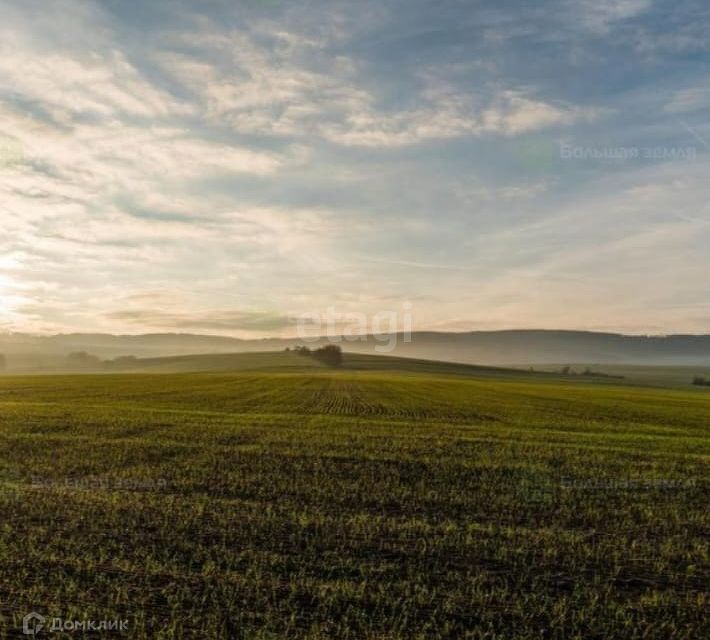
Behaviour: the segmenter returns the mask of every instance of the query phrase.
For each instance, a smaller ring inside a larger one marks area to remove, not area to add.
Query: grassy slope
[[[573,370],[579,373],[589,367],[592,371],[605,373],[623,378],[584,376],[562,376],[557,374],[564,365],[535,365],[533,371],[523,364],[512,367],[481,366],[410,358],[393,357],[385,354],[375,355],[346,353],[343,369],[405,372],[503,378],[528,379],[589,384],[626,384],[684,388],[699,391],[690,383],[695,375],[703,375],[710,380],[710,370],[702,367],[681,367],[626,365],[572,364]],[[112,364],[105,369],[110,372],[146,372],[159,373],[225,371],[263,371],[302,372],[325,367],[320,362],[291,352],[268,352],[219,354],[204,354],[138,359],[131,363]]]
[[[306,371],[325,367],[316,359],[301,355],[293,351],[217,354],[202,354],[153,358],[143,358],[128,362],[110,363],[109,370],[132,372],[196,372],[219,371]],[[343,368],[357,370],[382,370],[463,375],[500,374],[525,374],[529,372],[506,368],[481,366],[378,355],[345,353]]]
[[[275,372],[309,372],[315,370],[327,370],[326,366],[316,359],[300,355],[294,351],[217,354],[200,354],[153,358],[142,358],[127,362],[109,363],[104,371],[118,373],[172,373],[244,371]],[[341,369],[355,371],[375,371],[405,373],[544,380],[563,379],[549,371],[532,372],[523,367],[518,368],[485,366],[378,355],[345,353]]]
[[[128,618],[132,637],[447,638],[480,637],[523,638],[555,637],[564,638],[707,638],[709,493],[706,481],[710,454],[710,395],[682,391],[498,377],[455,376],[438,373],[321,369],[310,370],[195,374],[10,377],[0,378],[0,615],[0,635],[13,633],[22,615],[31,609],[62,617]]]
[[[595,364],[583,363],[570,365],[575,371],[582,372],[588,367],[594,371],[598,371],[613,375],[624,376],[627,382],[657,386],[665,386],[683,388],[693,388],[692,381],[695,376],[701,376],[710,380],[710,367],[701,365],[695,366],[651,366],[641,365]],[[535,365],[537,370],[550,372],[559,371],[564,365]]]
[[[481,377],[533,379],[541,381],[560,380],[568,383],[625,384],[684,388],[699,391],[691,383],[694,376],[700,375],[710,379],[710,370],[706,367],[682,367],[573,363],[572,367],[578,373],[589,367],[594,371],[623,377],[623,381],[611,378],[588,376],[562,376],[557,374],[564,364],[534,365],[534,371],[530,371],[530,366],[523,364],[504,367],[472,365],[410,358],[395,357],[385,354],[378,355],[345,353],[344,369],[350,369],[474,376]],[[111,362],[95,365],[69,367],[66,359],[59,359],[22,370],[0,371],[0,375],[95,373],[105,372],[112,373],[159,373],[239,371],[302,372],[325,367],[318,361],[301,356],[294,352],[272,352],[197,354],[137,359],[133,361]]]
[[[322,368],[324,365],[314,359],[300,356],[294,352],[260,352],[258,353],[202,354],[153,358],[141,358],[134,361],[110,366],[116,370],[129,372],[134,371],[171,373],[176,372],[237,371],[259,370],[264,371],[303,371],[311,369]]]

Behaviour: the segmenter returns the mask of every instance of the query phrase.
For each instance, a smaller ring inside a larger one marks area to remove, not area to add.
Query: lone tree
[[[295,346],[294,351],[300,355],[313,358],[331,367],[337,367],[341,365],[343,360],[342,350],[339,345],[329,344],[313,350],[306,346]]]
[[[337,367],[342,365],[343,358],[341,349],[339,345],[329,344],[331,345],[326,345],[317,349],[312,352],[312,356],[316,359],[331,367]]]
[[[6,358],[4,354],[0,354],[0,371],[1,371],[5,370],[7,366],[7,362]]]

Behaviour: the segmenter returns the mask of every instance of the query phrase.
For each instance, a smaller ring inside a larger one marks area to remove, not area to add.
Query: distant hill
[[[360,339],[343,339],[340,343],[344,351],[367,354],[376,354],[473,364],[498,365],[525,364],[582,363],[658,365],[710,365],[710,335],[631,336],[618,334],[577,331],[531,330],[509,330],[465,333],[414,332],[411,342],[405,342],[402,334],[370,336]],[[297,339],[271,339],[247,340],[218,336],[187,334],[112,335],[106,334],[64,334],[45,336],[13,333],[0,335],[0,353],[6,356],[8,370],[27,369],[38,370],[64,368],[64,361],[70,353],[85,352],[105,360],[130,355],[139,358],[150,358],[196,354],[279,351],[304,343]],[[327,343],[326,339],[308,343],[309,347]],[[392,351],[382,350],[388,345],[395,345]]]

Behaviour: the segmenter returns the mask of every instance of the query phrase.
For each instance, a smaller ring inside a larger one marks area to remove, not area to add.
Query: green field
[[[0,377],[0,637],[21,637],[21,618],[31,611],[68,620],[126,619],[130,638],[229,638],[471,639],[710,638],[709,497],[710,391],[636,387],[617,381],[562,380],[550,374],[526,374],[497,369],[348,356],[342,370],[332,370],[297,354],[254,354],[217,372]],[[170,367],[155,361],[145,371]]]
[[[669,366],[661,365],[651,366],[647,365],[574,363],[570,365],[555,364],[534,365],[534,369],[541,372],[559,372],[563,366],[569,366],[573,372],[572,376],[581,374],[586,369],[608,375],[618,377],[631,384],[669,387],[692,389],[698,389],[692,383],[694,377],[699,376],[710,380],[710,366]],[[707,389],[700,389],[700,391],[707,391]]]

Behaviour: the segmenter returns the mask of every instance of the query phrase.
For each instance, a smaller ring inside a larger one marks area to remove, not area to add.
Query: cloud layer
[[[706,92],[710,12],[703,2],[635,0],[589,3],[575,0],[435,5],[423,1],[282,3],[217,1],[199,6],[180,0],[136,4],[94,0],[9,0],[0,33],[0,330],[51,332],[85,330],[128,332],[178,330],[249,336],[290,333],[293,314],[326,310],[374,314],[412,302],[415,328],[463,329],[502,327],[603,328],[637,332],[710,331],[707,284],[710,213],[707,186],[710,95]]]

